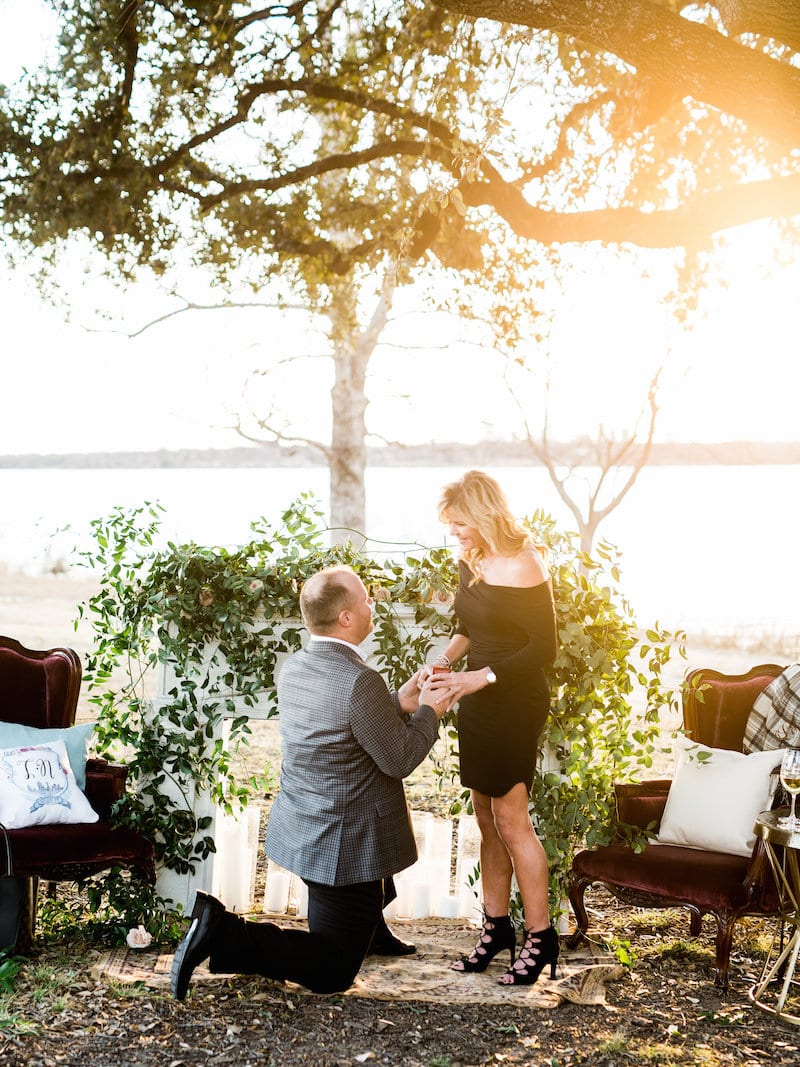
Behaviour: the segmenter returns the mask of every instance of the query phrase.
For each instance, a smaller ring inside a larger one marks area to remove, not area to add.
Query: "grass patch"
[[[26,970],[24,976],[28,993],[35,1002],[39,1003],[55,996],[62,994],[76,984],[76,974],[74,970],[66,969],[59,964],[39,963],[29,966]]]
[[[647,1042],[634,1040],[621,1028],[597,1047],[597,1055],[608,1057],[614,1057],[617,1062],[630,1064],[636,1067],[711,1067],[719,1062],[718,1056],[712,1049],[696,1045],[686,1047],[676,1040],[675,1043],[663,1042]]]
[[[689,960],[700,963],[706,963],[715,959],[715,955],[711,948],[695,940],[688,941],[684,939],[671,939],[649,945],[643,954],[650,958]]]
[[[625,1030],[619,1029],[611,1037],[602,1042],[598,1045],[597,1052],[602,1055],[606,1055],[627,1054],[629,1047],[629,1038]]]
[[[137,982],[127,983],[114,980],[109,980],[107,984],[108,995],[118,1000],[135,999],[153,994],[143,982]]]
[[[677,914],[684,914],[680,912],[676,913],[676,909],[661,909],[653,910],[632,911],[625,926],[638,932],[648,932],[657,933],[669,930],[676,922]]]
[[[774,924],[763,920],[755,919],[746,919],[737,923],[734,939],[734,947],[736,951],[743,952],[747,955],[756,955],[765,956],[771,947],[776,934],[776,928]]]
[[[4,997],[0,999],[0,1034],[19,1036],[35,1033],[40,1029],[38,1025],[25,1019],[11,1010],[6,998]]]

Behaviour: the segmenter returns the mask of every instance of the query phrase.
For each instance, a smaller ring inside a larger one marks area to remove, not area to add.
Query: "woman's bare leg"
[[[481,837],[480,847],[481,881],[484,909],[488,916],[502,916],[508,914],[513,870],[512,861],[507,848],[498,832],[493,811],[493,798],[472,789],[471,793],[473,806]]]
[[[528,806],[528,793],[524,783],[519,783],[503,796],[491,798],[493,822],[498,840],[510,861],[522,897],[526,929],[541,931],[550,925],[548,901],[548,866],[545,853],[531,822]],[[486,896],[486,882],[484,888],[487,911],[489,906]],[[510,879],[508,892],[510,896]]]

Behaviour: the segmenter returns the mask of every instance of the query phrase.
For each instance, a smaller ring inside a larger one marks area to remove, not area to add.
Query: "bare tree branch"
[[[602,430],[594,441],[587,440],[588,449],[593,454],[566,466],[567,474],[559,474],[559,461],[556,450],[549,438],[549,420],[550,402],[546,398],[542,428],[538,435],[533,432],[528,416],[515,390],[509,389],[520,415],[526,436],[526,444],[546,469],[549,477],[560,498],[575,519],[580,537],[582,551],[589,553],[599,524],[619,506],[631,489],[650,457],[659,410],[658,399],[659,381],[667,359],[664,359],[649,382],[646,406],[648,413],[647,432],[643,443],[639,445],[638,420],[632,432],[620,441],[606,436]],[[569,490],[568,483],[575,477],[576,467],[595,466],[598,473],[592,485],[585,475],[582,480],[587,487],[588,497],[585,508]],[[622,486],[612,493],[606,504],[600,508],[598,502],[609,476],[630,462],[630,473]],[[546,397],[550,397],[551,383],[548,375],[545,385]]]
[[[137,338],[152,328],[162,324],[177,316],[194,311],[217,311],[235,309],[263,309],[283,311],[295,310],[308,314],[310,310],[305,305],[256,301],[249,302],[227,301],[216,302],[212,304],[200,304],[176,295],[176,299],[183,300],[183,306],[169,311],[150,320],[134,331],[126,331],[118,330],[102,331],[92,328],[86,328],[88,332],[107,332],[118,333],[131,339]]]

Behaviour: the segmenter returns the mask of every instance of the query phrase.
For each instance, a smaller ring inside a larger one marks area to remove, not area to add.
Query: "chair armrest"
[[[650,780],[636,783],[615,783],[615,788],[618,818],[620,822],[646,829],[654,824],[657,829],[663,813],[671,782],[670,780]]]
[[[113,804],[123,796],[125,791],[125,783],[128,771],[126,767],[110,763],[101,759],[91,758],[87,760],[86,771],[86,784],[85,793],[93,809],[103,818],[107,818],[110,814]]]

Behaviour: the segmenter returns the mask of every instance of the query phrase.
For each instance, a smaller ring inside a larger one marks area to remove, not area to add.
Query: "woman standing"
[[[448,667],[466,658],[466,669],[437,675],[431,684],[450,706],[457,702],[461,782],[469,788],[481,838],[480,853],[484,916],[481,936],[472,953],[453,964],[453,969],[466,972],[483,971],[498,952],[508,949],[512,964],[499,980],[501,984],[532,985],[549,962],[553,978],[559,951],[557,934],[550,922],[548,906],[548,868],[545,853],[533,827],[528,808],[540,734],[549,713],[550,697],[543,667],[555,660],[556,630],[551,584],[543,559],[527,532],[515,522],[499,483],[481,471],[471,471],[442,490],[440,516],[460,545],[459,584],[455,600],[456,626],[446,650],[434,665]],[[526,929],[522,948],[515,961],[515,934],[509,915],[512,874],[516,879],[523,902]]]

